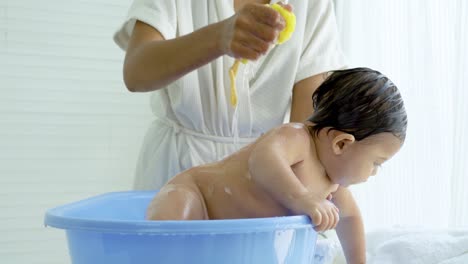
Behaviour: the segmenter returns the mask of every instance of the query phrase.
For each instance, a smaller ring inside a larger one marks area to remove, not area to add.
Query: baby
[[[192,168],[177,175],[160,190],[148,207],[147,218],[151,220],[187,220],[267,217],[308,214],[317,231],[335,228],[345,253],[348,263],[365,263],[364,230],[359,210],[347,186],[360,183],[377,173],[379,166],[399,151],[405,139],[407,119],[403,101],[397,88],[387,77],[376,71],[366,68],[357,68],[333,72],[315,92],[312,97],[314,113],[306,122],[285,124],[270,131],[246,147],[218,162]]]

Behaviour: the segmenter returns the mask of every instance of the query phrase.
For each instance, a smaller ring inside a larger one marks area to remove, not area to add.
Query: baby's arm
[[[366,256],[365,241],[363,221],[362,220],[359,209],[350,191],[346,188],[340,187],[337,192],[334,193],[332,200],[339,209],[340,215],[340,219],[336,229],[342,247],[348,264],[362,263],[366,263]]]
[[[285,125],[267,134],[256,143],[250,155],[248,163],[249,167],[249,171],[254,182],[265,190],[279,202],[283,205],[289,208],[293,207],[294,200],[306,194],[307,190],[294,173],[291,167],[294,164],[302,161],[306,150],[303,145],[310,140],[306,137],[304,129],[298,128],[291,126]],[[298,144],[301,138],[303,139],[302,144]]]
[[[292,211],[293,214],[305,214],[309,215],[316,226],[317,230],[323,230],[333,228],[338,220],[338,213],[336,207],[328,201],[321,199],[309,191],[296,176],[291,167],[293,165],[303,161],[305,157],[310,152],[310,137],[308,131],[303,128],[290,125],[284,125],[266,135],[257,142],[249,158],[249,171],[254,182],[268,193],[273,198],[285,207]]]

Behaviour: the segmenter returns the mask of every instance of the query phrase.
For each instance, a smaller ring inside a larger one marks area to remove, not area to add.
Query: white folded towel
[[[340,250],[340,245],[338,241],[337,240],[329,239],[319,239],[316,245],[314,259],[313,264],[329,264],[333,262],[337,255]]]
[[[367,233],[368,264],[390,264],[394,263],[417,264],[464,264],[468,263],[468,230],[426,230],[420,229],[416,230],[406,229],[394,229]]]

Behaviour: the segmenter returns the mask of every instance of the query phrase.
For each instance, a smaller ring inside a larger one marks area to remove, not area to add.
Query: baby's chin
[[[340,184],[339,183],[340,187],[344,188],[348,188],[350,186],[354,184],[348,183],[342,183],[344,184]]]
[[[341,187],[346,188],[352,185],[357,184],[359,183],[351,181],[348,180],[344,177],[337,181],[334,181],[332,180],[333,183]]]
[[[329,180],[334,184],[335,184],[341,187],[346,188],[352,185],[355,185],[363,183],[367,181],[367,179],[362,180],[362,179],[357,180],[353,180],[351,177],[347,176],[332,176],[328,175]]]
[[[336,177],[328,175],[327,175],[332,184],[334,184],[340,186],[345,187],[345,185],[349,185],[350,184],[346,181],[346,177]]]
[[[348,187],[351,185],[356,185],[360,184],[365,183],[372,178],[368,175],[362,174],[354,174],[356,175],[342,177],[341,180],[342,178],[343,183],[341,184],[340,185]]]
[[[356,181],[348,182],[342,185],[341,186],[346,188],[352,185],[356,185],[361,184],[367,182],[367,179],[363,180],[360,180]]]

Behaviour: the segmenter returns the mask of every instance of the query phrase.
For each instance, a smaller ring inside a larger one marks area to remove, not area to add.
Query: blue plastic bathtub
[[[201,263],[205,264],[236,263],[262,263],[271,264],[276,263],[307,264],[312,263],[317,234],[313,229],[308,218],[304,216],[226,220],[192,221],[144,221],[145,209],[156,192],[119,192],[105,194],[55,208],[48,211],[45,217],[45,225],[66,230],[69,251],[73,264],[150,264],[163,263],[174,264]]]

